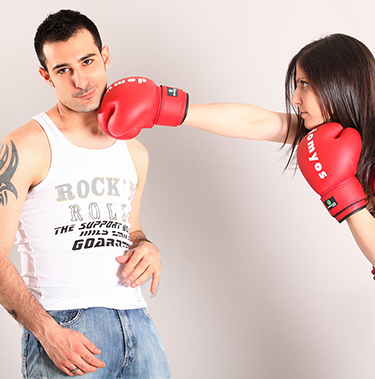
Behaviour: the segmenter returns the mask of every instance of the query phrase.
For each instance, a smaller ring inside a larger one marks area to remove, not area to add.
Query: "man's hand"
[[[80,376],[91,372],[95,372],[97,368],[101,368],[105,367],[105,363],[98,359],[95,355],[102,353],[92,342],[85,337],[82,333],[56,325],[53,330],[54,331],[48,333],[48,337],[39,340],[50,358],[58,368],[69,376]],[[76,368],[77,370],[73,373]]]
[[[146,281],[152,276],[152,281],[150,289],[151,294],[155,294],[160,279],[161,265],[160,253],[156,246],[146,239],[141,239],[134,243],[135,247],[127,251],[125,255],[117,258],[118,263],[125,264],[125,267],[122,272],[122,275],[125,279],[125,284],[129,285],[134,288]]]

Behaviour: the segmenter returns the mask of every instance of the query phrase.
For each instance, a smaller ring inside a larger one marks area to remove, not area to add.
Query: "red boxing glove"
[[[118,139],[131,139],[137,136],[143,128],[152,128],[155,124],[169,126],[177,126],[182,124],[186,116],[188,107],[188,94],[179,89],[163,86],[157,86],[154,82],[149,79],[138,77],[133,77],[119,80],[108,87],[98,111],[98,121],[103,131],[112,137]]]
[[[354,213],[366,207],[366,197],[363,189],[359,181],[355,176],[362,147],[362,143],[360,135],[354,128],[343,128],[339,123],[327,123],[313,130],[302,139],[297,150],[297,161],[303,175],[312,188],[321,196],[321,200],[332,216],[336,218],[340,223],[350,216]]]

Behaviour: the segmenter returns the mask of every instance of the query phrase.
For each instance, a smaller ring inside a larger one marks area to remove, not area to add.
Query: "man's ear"
[[[108,69],[110,67],[111,61],[110,50],[108,45],[104,45],[101,51],[101,53],[103,58],[104,66],[105,64],[105,69]]]
[[[47,70],[41,67],[39,69],[39,73],[49,86],[54,87],[54,85]]]

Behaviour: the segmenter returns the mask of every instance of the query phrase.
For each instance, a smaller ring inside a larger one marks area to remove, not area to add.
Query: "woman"
[[[345,218],[358,245],[369,261],[375,266],[375,220],[370,213],[373,208],[373,190],[375,166],[375,61],[373,55],[364,44],[352,37],[341,34],[334,34],[311,43],[303,48],[290,62],[286,76],[285,87],[287,113],[272,112],[252,105],[240,104],[213,104],[191,105],[184,124],[202,129],[219,135],[242,138],[273,141],[290,145],[287,166],[291,164],[298,146],[309,131],[324,124],[335,122],[341,124],[344,128],[351,127],[357,130],[362,138],[362,147],[355,172],[362,188],[366,189],[367,199],[367,207],[360,206]],[[336,156],[337,166],[341,160]],[[332,150],[332,159],[336,159]]]

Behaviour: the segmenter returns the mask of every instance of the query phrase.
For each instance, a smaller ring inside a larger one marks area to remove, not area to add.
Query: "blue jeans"
[[[90,308],[86,309],[55,311],[50,311],[51,316],[62,326],[81,332],[103,352],[97,357],[106,363],[106,368],[98,368],[96,372],[83,375],[88,379],[171,379],[171,374],[162,343],[151,318],[144,308],[127,310],[118,310],[103,308]],[[57,379],[69,377],[57,368],[48,356],[39,341],[28,331],[24,329],[22,340],[22,373],[24,379]]]

